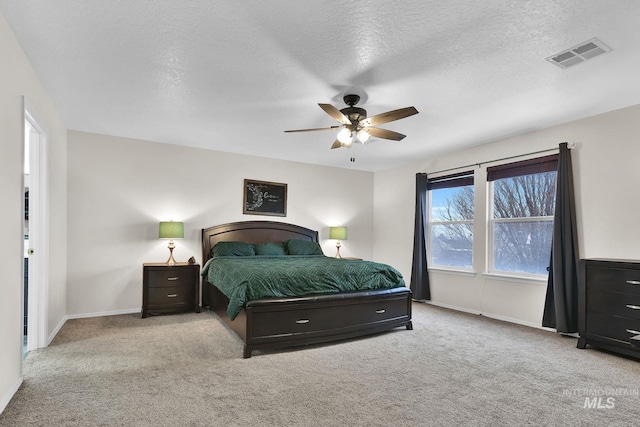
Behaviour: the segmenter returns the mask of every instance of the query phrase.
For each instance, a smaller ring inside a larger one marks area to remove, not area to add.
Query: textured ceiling
[[[380,170],[446,152],[640,103],[640,2],[632,0],[465,1],[405,0],[354,1],[162,0],[0,0],[0,8],[69,129],[368,171]],[[421,114],[379,126],[408,135],[401,143],[374,138],[365,146],[356,144],[350,149],[329,150],[336,136],[333,131],[285,134],[286,129],[324,127],[338,124],[316,105],[325,102],[343,109],[342,96],[351,91],[363,96],[359,105],[371,115],[413,105]],[[613,51],[566,70],[550,65],[544,58],[594,37],[601,39]]]

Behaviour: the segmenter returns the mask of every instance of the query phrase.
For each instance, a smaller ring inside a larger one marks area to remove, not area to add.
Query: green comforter
[[[249,300],[273,297],[290,297],[307,295],[401,287],[406,286],[402,276],[396,269],[387,265],[369,261],[337,259],[324,256],[290,256],[214,257],[205,264],[201,275],[210,283],[214,285],[229,298],[228,315],[233,320]]]

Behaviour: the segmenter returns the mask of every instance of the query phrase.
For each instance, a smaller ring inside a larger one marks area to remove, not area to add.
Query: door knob
[[[35,251],[33,248],[29,248],[27,251],[28,255],[33,255]]]

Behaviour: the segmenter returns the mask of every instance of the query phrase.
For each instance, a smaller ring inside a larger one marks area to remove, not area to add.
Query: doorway
[[[25,358],[30,349],[28,345],[28,338],[29,326],[28,322],[29,292],[29,259],[28,257],[30,249],[29,242],[29,207],[30,173],[30,166],[31,162],[30,155],[30,151],[32,126],[28,120],[24,120],[24,129],[23,154],[24,158],[23,167],[23,182],[24,204],[24,219],[23,234],[24,238],[23,261],[24,274],[23,289],[23,355]]]
[[[47,346],[47,317],[46,313],[48,282],[46,271],[48,253],[47,249],[48,203],[47,160],[47,132],[24,99],[24,129],[23,144],[24,148],[23,177],[24,207],[23,227],[24,241],[23,249],[24,255],[23,311],[22,320],[23,348],[23,358],[29,351]]]

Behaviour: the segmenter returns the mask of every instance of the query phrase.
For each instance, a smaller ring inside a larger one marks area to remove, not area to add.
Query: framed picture
[[[287,195],[287,184],[244,179],[243,214],[278,216],[286,217]]]

